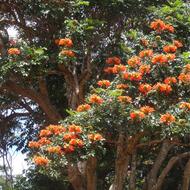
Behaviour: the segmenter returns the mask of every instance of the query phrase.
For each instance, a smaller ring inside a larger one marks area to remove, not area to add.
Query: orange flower
[[[167,113],[163,115],[161,115],[160,120],[161,123],[170,124],[174,122],[175,122],[176,119],[175,118],[172,114],[168,113]]]
[[[118,99],[119,102],[124,103],[131,103],[132,102],[132,98],[128,96],[119,96]]]
[[[97,84],[101,87],[108,88],[110,85],[111,84],[109,80],[101,80],[100,82],[99,80]]]
[[[151,21],[150,28],[157,31],[158,32],[164,31],[166,26],[164,22],[162,20],[158,19],[156,20],[152,22]]]
[[[126,84],[120,84],[116,85],[116,88],[119,89],[124,89],[128,88],[128,85]]]
[[[167,53],[175,53],[177,49],[177,47],[173,45],[167,45],[163,47],[163,51]]]
[[[126,70],[126,66],[122,65],[115,65],[113,68],[112,72],[115,74],[122,72],[125,72]]]
[[[106,63],[109,64],[120,65],[121,63],[121,59],[119,57],[113,56],[115,57],[111,57],[106,60]]]
[[[185,109],[190,110],[190,103],[186,102],[181,102],[179,106],[180,109]]]
[[[113,67],[108,67],[104,69],[104,72],[110,74],[114,73],[113,72]]]
[[[34,163],[37,165],[42,166],[46,166],[49,162],[49,160],[43,157],[39,156],[35,156],[33,159]]]
[[[170,32],[173,33],[174,33],[175,30],[173,26],[168,24],[166,25],[165,26],[165,30]]]
[[[138,81],[142,80],[142,73],[137,72],[134,72],[130,73],[129,79],[132,81]]]
[[[172,84],[173,82],[173,84],[177,83],[177,79],[174,77],[167,77],[164,81],[165,84]]]
[[[94,140],[94,134],[88,134],[88,139],[90,140]]]
[[[94,135],[94,141],[98,141],[103,140],[103,138],[101,134],[98,133]]]
[[[78,139],[72,139],[69,141],[69,145],[83,147],[84,146],[84,142],[82,140]]]
[[[90,103],[101,104],[103,103],[103,99],[97,95],[95,94],[94,94],[90,96],[89,99]]]
[[[149,106],[144,106],[140,108],[140,112],[141,110],[145,115],[146,113],[146,115],[155,111],[155,109]]]
[[[186,72],[190,72],[190,64],[188,64],[184,66],[184,71]]]
[[[77,141],[77,145],[80,147],[83,147],[84,146],[84,142],[82,140],[78,139]]]
[[[125,72],[122,77],[123,79],[128,80],[129,80],[130,74],[129,72]]]
[[[134,56],[130,58],[127,62],[129,66],[134,67],[135,67],[141,64],[141,60],[138,56]]]
[[[174,31],[174,27],[173,26],[169,24],[165,24],[162,20],[158,19],[152,22],[151,23],[150,28],[158,32],[167,31],[171,32],[172,34]]]
[[[151,69],[150,65],[148,65],[144,64],[139,67],[139,72],[143,74],[145,74],[150,73],[150,69]]]
[[[145,50],[144,50],[139,53],[139,57],[142,58],[147,57],[151,57],[153,54],[153,50],[149,49]]]
[[[176,57],[176,55],[174,54],[167,54],[165,55],[168,61],[173,61]]]
[[[72,124],[74,125],[71,125],[67,128],[69,128],[69,132],[80,133],[82,133],[82,128],[79,126]]]
[[[77,139],[71,139],[69,142],[70,145],[76,146],[77,144]]]
[[[42,138],[38,140],[38,143],[41,145],[47,145],[51,144],[51,141],[46,138],[47,137],[42,137]]]
[[[157,54],[159,55],[155,55],[152,59],[151,62],[154,64],[160,63],[163,64],[167,62],[168,62],[168,60],[166,56],[162,54]]]
[[[63,50],[60,52],[60,56],[61,55],[69,57],[75,57],[75,53],[71,50]]]
[[[141,119],[145,118],[145,114],[141,111],[135,111],[130,113],[130,118],[133,120],[137,119]]]
[[[139,89],[140,92],[145,95],[152,90],[152,86],[148,84],[144,83],[146,84],[140,84],[138,89]]]
[[[183,47],[183,44],[179,41],[178,40],[174,40],[173,43],[177,48],[179,48]]]
[[[39,143],[34,141],[31,141],[28,143],[28,147],[31,148],[39,148],[40,146],[40,144]]]
[[[8,54],[11,55],[18,55],[22,52],[17,48],[11,48],[9,49],[8,50]]]
[[[61,154],[62,152],[62,150],[60,146],[52,146],[47,148],[47,152],[52,153]]]
[[[172,90],[171,86],[167,84],[159,83],[157,83],[157,84],[153,86],[153,90],[154,89],[162,93],[169,94]]]
[[[65,39],[59,39],[55,40],[55,43],[60,46],[72,47],[73,45],[73,44],[72,40],[68,38],[63,38]]]
[[[178,77],[179,80],[184,83],[190,83],[190,73],[186,74],[185,73],[181,73]]]
[[[91,107],[89,104],[82,104],[84,105],[79,105],[77,109],[78,112],[82,112],[87,111],[92,108]]]
[[[46,127],[46,130],[48,130],[52,132],[53,134],[58,135],[61,133],[62,133],[66,131],[66,128],[61,125],[48,125],[50,126]]]
[[[97,133],[95,134],[88,134],[88,139],[92,141],[99,141],[104,140],[104,139],[101,134]]]
[[[51,131],[47,130],[41,130],[39,136],[42,137],[47,137],[51,135],[53,133]]]
[[[69,133],[67,133],[63,135],[63,140],[67,141],[73,139],[77,138],[75,134]]]
[[[70,145],[66,144],[68,145],[64,145],[64,150],[66,153],[70,153],[74,152],[75,148],[74,146]]]

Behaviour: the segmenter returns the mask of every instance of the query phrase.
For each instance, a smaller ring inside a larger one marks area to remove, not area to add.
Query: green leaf
[[[35,54],[42,55],[44,54],[44,49],[42,48],[37,48],[39,49],[35,49],[34,52]]]
[[[75,5],[80,6],[89,6],[90,2],[88,1],[80,1]]]
[[[70,115],[72,116],[77,114],[78,112],[75,111],[71,109],[66,109],[66,112]]]
[[[119,89],[115,90],[111,90],[107,93],[111,96],[117,97],[122,95],[123,91],[124,90],[120,90]]]

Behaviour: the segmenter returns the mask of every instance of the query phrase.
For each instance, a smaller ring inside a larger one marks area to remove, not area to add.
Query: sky
[[[18,152],[16,152],[14,148],[10,150],[10,153],[12,157],[12,163],[13,175],[17,175],[22,174],[23,170],[27,169],[28,168],[27,163],[25,160],[26,159],[26,155],[21,153],[21,152],[16,151]],[[0,165],[3,165],[3,161],[1,157],[0,160]]]
[[[14,27],[9,27],[8,30],[7,30],[10,38],[16,38],[18,34],[18,33],[15,29]]]

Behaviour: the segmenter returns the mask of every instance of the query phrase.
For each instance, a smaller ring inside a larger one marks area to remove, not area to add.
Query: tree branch
[[[165,178],[169,172],[173,167],[176,163],[177,162],[181,159],[188,157],[190,157],[190,152],[186,152],[184,153],[183,153],[179,155],[172,157],[169,161],[167,165],[163,170],[159,177],[158,178],[158,179],[156,183],[151,190],[160,190],[161,188]]]

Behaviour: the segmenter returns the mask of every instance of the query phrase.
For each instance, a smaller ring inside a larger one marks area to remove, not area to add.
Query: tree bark
[[[88,159],[86,167],[87,184],[87,190],[96,190],[97,188],[97,177],[96,173],[97,159],[94,157],[92,157]]]
[[[164,141],[161,148],[159,153],[156,159],[152,168],[147,176],[143,189],[147,190],[151,190],[154,185],[156,182],[159,170],[163,162],[167,156],[168,153],[173,146],[174,145],[171,145],[168,141]]]
[[[137,153],[136,150],[135,150],[132,156],[131,165],[130,182],[129,180],[129,190],[135,190],[136,188],[136,168],[137,162],[136,164],[137,160],[136,161],[137,157]]]
[[[85,182],[77,166],[78,165],[71,164],[73,165],[69,164],[68,167],[68,177],[69,181],[72,185],[75,190],[86,190],[85,183]]]
[[[183,179],[182,190],[189,190],[190,186],[190,159],[189,159],[185,167],[185,169]]]
[[[120,133],[119,135],[117,149],[117,155],[115,165],[115,174],[114,181],[109,190],[122,190],[125,183],[125,180],[127,175],[129,160],[130,156],[127,152],[127,149],[126,138],[124,134]]]

